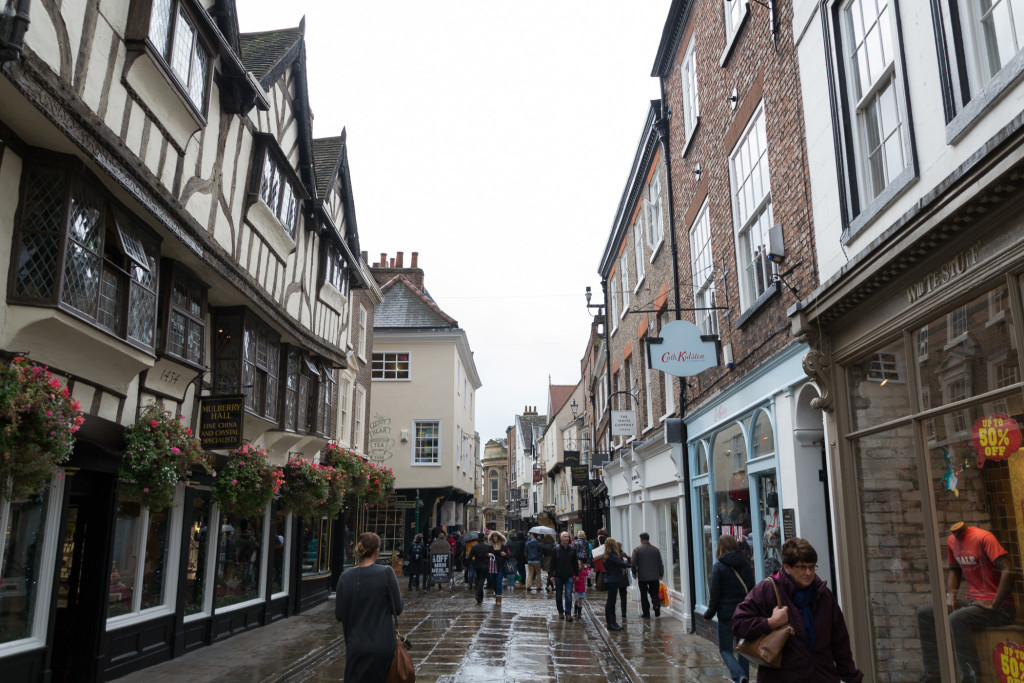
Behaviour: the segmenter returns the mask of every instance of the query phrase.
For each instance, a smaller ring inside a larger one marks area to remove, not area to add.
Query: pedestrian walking
[[[475,585],[476,578],[477,574],[473,563],[469,561],[470,553],[474,545],[479,542],[479,538],[471,538],[465,542],[464,561],[465,570],[464,581],[467,586],[471,587]]]
[[[655,617],[660,617],[660,608],[659,593],[660,583],[664,576],[664,566],[660,550],[650,543],[650,537],[648,532],[643,532],[639,535],[640,543],[633,551],[630,558],[632,575],[637,580],[640,593],[641,611],[641,617],[649,620],[652,602]]]
[[[422,534],[416,534],[413,541],[409,549],[409,575],[408,590],[420,589],[420,575],[424,573],[425,562],[427,553],[427,549],[423,542],[423,538]],[[429,582],[429,575],[424,576],[424,588]]]
[[[750,562],[740,548],[738,541],[733,536],[725,534],[719,537],[716,555],[717,559],[713,567],[710,588],[710,598],[708,607],[703,616],[706,621],[718,616],[718,639],[720,655],[728,669],[734,683],[747,683],[749,678],[749,662],[741,656],[737,657],[734,652],[734,636],[732,626],[732,620],[736,607],[746,596],[756,583]]]
[[[592,569],[584,564],[581,568],[574,582],[573,593],[573,600],[576,620],[581,619],[581,614],[583,603],[587,596],[587,586],[588,580],[592,573]]]
[[[489,567],[492,556],[489,543],[482,541],[478,541],[472,547],[468,559],[473,568],[475,575],[475,596],[477,604],[482,604],[483,600],[483,588],[488,579],[489,573]]]
[[[618,586],[618,590],[620,601],[621,618],[624,623],[627,620],[628,606],[628,590],[631,583],[631,573],[628,569],[631,564],[631,559],[629,555],[623,552],[622,544],[616,540],[616,547],[618,555],[625,560],[627,566],[627,570],[623,572],[622,579]]]
[[[595,575],[594,579],[595,587],[600,591],[607,590],[604,582],[605,574],[603,556],[594,560],[594,565]],[[596,540],[595,547],[603,547],[608,536],[607,531],[601,527],[598,532]]]
[[[337,584],[335,616],[342,624],[345,642],[345,663],[344,680],[372,683],[383,683],[386,679],[396,646],[396,633],[392,618],[402,613],[403,603],[397,578],[391,567],[377,564],[380,548],[380,537],[373,533],[365,533],[359,536],[355,550],[357,565],[342,573]]]
[[[783,648],[780,668],[758,667],[757,682],[762,683],[789,681],[813,681],[817,683],[860,683],[865,676],[857,668],[853,659],[848,631],[841,611],[832,593],[816,574],[817,553],[811,544],[802,538],[789,538],[782,546],[782,568],[772,577],[758,584],[737,607],[733,615],[732,630],[737,637],[754,639],[788,623],[794,630]],[[778,606],[776,587],[782,606]]]
[[[518,575],[518,582],[521,583],[525,580],[525,564],[521,562],[521,558],[525,557],[524,552],[525,543],[519,533],[512,529],[509,534],[509,545],[511,549],[511,558],[515,566],[515,570],[512,574],[513,586],[516,584]]]
[[[551,559],[555,544],[554,537],[549,534],[545,534],[542,539],[541,547],[542,549],[542,567],[545,573],[545,591],[550,593],[553,589],[553,578],[551,574]]]
[[[442,530],[438,530],[435,539],[429,546],[429,552],[432,559],[434,555],[449,555],[449,565],[450,571],[454,571],[454,563],[451,554],[451,549],[448,543],[446,533]],[[426,578],[424,592],[428,592],[433,578],[429,568]],[[439,590],[441,586],[439,582],[438,586]]]
[[[583,530],[579,530],[576,538],[573,543],[573,548],[582,566],[592,566],[593,562],[593,556],[592,549],[586,538],[586,534]]]
[[[566,530],[560,533],[559,544],[553,548],[550,567],[550,574],[554,580],[556,607],[560,618],[572,622],[572,596],[573,584],[579,573],[579,562],[575,552],[570,543],[570,535]]]
[[[511,550],[504,535],[494,530],[489,537],[488,579],[495,596],[496,605],[501,607],[505,567],[506,560],[511,557]]]
[[[614,631],[623,630],[616,620],[616,600],[619,595],[620,584],[625,585],[625,575],[628,570],[628,563],[621,553],[621,545],[613,538],[607,537],[604,546],[604,558],[605,577],[604,581],[607,589],[607,596],[605,608],[606,625],[609,630]]]
[[[542,578],[541,573],[543,553],[542,546],[538,537],[536,534],[530,534],[530,539],[525,545],[524,549],[526,564],[526,583],[527,591],[532,591],[535,582],[538,593],[541,589],[541,584]]]

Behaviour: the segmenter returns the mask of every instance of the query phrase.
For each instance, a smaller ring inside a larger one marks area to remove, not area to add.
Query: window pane
[[[739,540],[745,539],[751,531],[750,485],[746,471],[746,443],[740,425],[735,423],[715,434],[712,449],[712,462],[715,492],[715,502],[717,507],[715,545],[720,534],[731,534]],[[710,573],[706,576],[710,579]]]
[[[169,509],[150,511],[145,546],[145,555],[141,587],[141,610],[163,604],[164,598],[166,568],[168,556],[169,516]]]
[[[167,56],[167,50],[169,37],[172,5],[172,0],[153,0],[150,20],[149,39],[165,59]]]
[[[271,594],[278,593],[286,590],[285,579],[286,566],[285,561],[285,549],[287,536],[289,532],[288,513],[277,508],[274,513],[271,531],[271,540],[272,552],[270,560],[270,578]]]
[[[193,48],[190,78],[188,84],[188,90],[189,98],[196,107],[202,111],[204,108],[209,56],[199,40],[196,40]]]
[[[910,415],[910,398],[905,373],[905,365],[902,341],[896,341],[848,366],[846,370],[852,423],[854,431]]]
[[[180,6],[177,15],[175,32],[170,60],[170,65],[180,83],[187,87],[193,46],[195,35],[194,30]]]
[[[188,545],[184,586],[184,612],[186,616],[204,611],[206,590],[206,577],[210,539],[210,526],[212,507],[211,493],[207,490],[197,489],[192,504],[192,525],[188,531]]]
[[[708,605],[710,598],[710,582],[714,560],[712,549],[713,540],[712,535],[715,530],[712,520],[710,502],[709,487],[706,485],[696,486],[696,498],[698,502],[698,508],[699,522],[702,536],[701,540],[702,554],[704,566],[704,584],[697,589],[703,592],[703,604]]]
[[[124,291],[124,282],[121,276],[110,269],[102,271],[99,293],[99,300],[97,322],[102,326],[116,333],[120,328],[121,309]]]
[[[136,502],[120,502],[118,506],[114,538],[113,559],[111,565],[107,615],[112,617],[131,612],[133,608],[133,601],[136,584],[140,549],[139,541],[142,507]]]
[[[302,539],[303,537],[302,570],[302,574],[314,574],[319,572],[320,536],[320,518],[303,518]]]
[[[153,346],[155,334],[156,297],[155,293],[133,283],[129,290],[129,307],[128,336],[148,346]]]
[[[40,579],[39,570],[42,558],[47,507],[47,494],[38,497],[14,500],[10,503],[8,520],[5,532],[2,562],[0,566],[0,644],[32,636]]]
[[[751,434],[751,458],[757,458],[774,453],[774,434],[770,418],[768,412],[761,411],[757,414]]]
[[[218,561],[216,579],[215,607],[219,608],[257,598],[260,594],[261,543],[263,527],[263,517],[242,518],[237,516],[222,514],[222,521],[218,544]]]

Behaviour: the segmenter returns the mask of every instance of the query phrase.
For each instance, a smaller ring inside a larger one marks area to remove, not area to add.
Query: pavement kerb
[[[632,683],[642,683],[642,678],[627,660],[611,637],[601,620],[591,607],[589,601],[584,601],[583,607],[588,613],[598,633],[620,666],[623,672]]]

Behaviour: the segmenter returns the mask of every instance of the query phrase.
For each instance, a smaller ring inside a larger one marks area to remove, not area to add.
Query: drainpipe
[[[668,195],[670,250],[672,261],[672,270],[675,295],[676,320],[680,319],[681,299],[678,258],[678,245],[676,240],[672,175],[672,157],[670,149],[670,129],[671,109],[667,104],[664,77],[659,77],[661,96],[661,115],[656,123],[656,129],[664,154],[668,184]],[[682,496],[685,503],[685,522],[688,536],[693,533],[693,521],[692,506],[689,496],[691,490],[687,429],[684,419],[686,414],[686,384],[683,378],[679,378],[680,412],[682,432],[681,454],[683,467]],[[691,622],[695,604],[696,588],[694,573],[695,562],[694,543],[692,538],[691,542],[686,544],[687,550],[689,600],[688,608],[691,616]]]

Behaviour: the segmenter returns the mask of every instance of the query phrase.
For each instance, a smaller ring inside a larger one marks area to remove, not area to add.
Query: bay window
[[[216,312],[214,320],[217,333],[214,345],[214,358],[213,365],[215,390],[221,394],[245,394],[245,409],[258,416],[276,422],[279,413],[278,400],[280,361],[280,344],[278,335],[246,309],[225,309]]]
[[[152,0],[148,37],[153,47],[167,65],[188,99],[200,114],[206,115],[206,105],[212,58],[211,53],[198,32],[196,22],[180,0]]]

